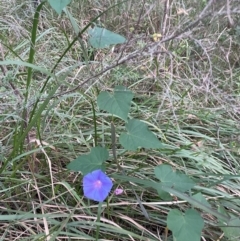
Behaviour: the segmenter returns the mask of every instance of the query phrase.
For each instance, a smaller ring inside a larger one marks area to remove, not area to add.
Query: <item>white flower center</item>
[[[99,180],[98,180],[94,182],[94,188],[100,189],[102,186],[102,182]]]

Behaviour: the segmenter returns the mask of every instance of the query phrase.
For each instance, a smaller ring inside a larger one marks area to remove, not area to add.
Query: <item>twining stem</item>
[[[111,124],[111,132],[112,148],[113,156],[114,160],[117,165],[119,171],[121,171],[122,175],[126,176],[126,175],[123,169],[119,164],[117,159],[116,148],[116,136],[115,127],[112,121]],[[132,190],[136,197],[137,201],[139,204],[142,211],[144,215],[148,220],[150,219],[148,214],[141,201],[139,197],[135,191],[133,187]]]
[[[93,116],[94,130],[94,143],[95,141],[94,146],[97,146],[97,127],[96,118],[96,114],[93,101],[91,100],[90,99],[91,103],[93,112]]]
[[[113,156],[114,160],[117,165],[119,171],[123,171],[123,170],[119,164],[117,159],[116,148],[116,136],[115,127],[112,121],[111,123],[111,134],[112,148]]]

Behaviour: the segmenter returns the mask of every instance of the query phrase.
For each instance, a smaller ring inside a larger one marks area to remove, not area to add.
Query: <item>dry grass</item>
[[[1,214],[0,233],[0,240],[94,240],[97,205],[89,202],[82,196],[81,175],[66,171],[66,165],[78,156],[89,152],[94,136],[91,100],[95,101],[100,90],[112,90],[115,85],[123,84],[135,92],[134,104],[131,110],[131,116],[145,120],[151,124],[151,128],[169,148],[161,150],[140,150],[136,153],[123,153],[121,157],[121,165],[134,176],[144,180],[152,179],[154,166],[163,163],[168,163],[202,183],[202,192],[215,208],[220,205],[228,208],[229,213],[239,215],[239,182],[237,178],[214,185],[223,175],[237,175],[239,171],[239,113],[240,109],[239,98],[240,87],[239,82],[239,25],[238,15],[240,11],[238,0],[220,1],[208,1],[210,7],[206,8],[205,1],[147,1],[127,1],[112,9],[102,16],[99,23],[111,30],[127,37],[127,43],[111,49],[93,50],[94,54],[88,65],[84,62],[82,47],[77,42],[65,56],[55,70],[56,79],[50,79],[46,89],[40,96],[40,105],[57,82],[60,86],[39,118],[39,131],[37,122],[32,130],[21,154],[14,157],[2,171],[0,179],[0,210]],[[130,187],[123,183],[119,185],[125,190],[122,196],[111,196],[108,206],[103,206],[100,234],[101,240],[165,240],[166,214],[173,207],[185,210],[189,205],[183,201],[164,202],[151,190],[146,190],[139,186],[134,186],[135,190],[141,198],[151,220],[150,224],[145,218]],[[22,122],[22,112],[24,108],[22,96],[26,86],[26,67],[19,65],[1,65],[0,110],[0,159],[3,165],[16,142],[16,131]],[[0,8],[1,48],[0,59],[5,60],[28,60],[30,38],[34,9],[30,1],[3,0]],[[46,5],[42,14],[37,35],[35,64],[50,71],[63,52],[75,37],[70,22],[64,14],[60,17]],[[111,5],[112,1],[85,1],[73,1],[69,9],[78,23],[81,29],[95,17]],[[34,71],[30,91],[30,96],[26,104],[30,113],[47,76],[40,71]],[[97,111],[99,142],[110,148],[110,117]],[[223,232],[217,227],[215,218],[203,212],[205,224],[202,240],[217,241]],[[156,43],[153,38],[153,33],[161,33],[162,37]],[[109,174],[116,172],[116,166],[109,164]],[[82,39],[87,49],[87,34],[85,33]],[[121,132],[122,123],[116,129]],[[169,233],[168,241],[173,239]],[[225,2],[229,2],[229,11]],[[41,139],[43,146],[38,145]]]

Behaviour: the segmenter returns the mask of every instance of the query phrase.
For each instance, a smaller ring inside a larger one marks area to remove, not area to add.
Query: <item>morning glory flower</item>
[[[84,196],[92,200],[101,202],[105,200],[109,193],[113,185],[112,181],[111,180],[105,173],[100,170],[96,170],[90,173],[89,173],[83,177],[83,186]]]

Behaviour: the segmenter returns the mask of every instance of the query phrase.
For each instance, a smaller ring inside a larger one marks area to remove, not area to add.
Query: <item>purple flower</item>
[[[101,202],[105,200],[109,193],[113,185],[113,184],[110,178],[104,173],[100,170],[96,170],[90,173],[89,173],[83,177],[83,186],[84,196],[92,200]]]
[[[117,188],[116,190],[115,188],[114,194],[117,195],[121,195],[123,193],[123,189]]]

